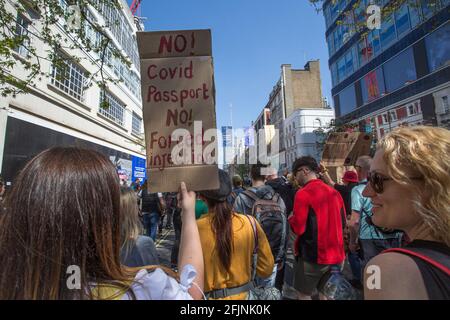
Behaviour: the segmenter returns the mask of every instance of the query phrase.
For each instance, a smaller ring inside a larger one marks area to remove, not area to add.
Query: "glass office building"
[[[326,36],[329,53],[329,65],[332,77],[332,94],[336,111],[337,122],[342,124],[355,123],[359,124],[361,130],[368,132],[374,131],[378,138],[397,126],[425,124],[450,127],[449,99],[450,95],[450,0],[407,0],[403,1],[375,0],[328,0],[322,5],[326,23]],[[367,20],[371,21],[371,15],[366,13],[369,5],[377,5],[382,8],[381,23],[372,30],[367,27]]]

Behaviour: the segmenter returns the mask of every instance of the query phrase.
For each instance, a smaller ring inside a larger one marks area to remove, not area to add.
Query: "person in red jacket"
[[[318,179],[319,166],[314,158],[306,156],[297,159],[293,165],[293,173],[295,178],[302,187],[296,194],[294,202],[293,214],[289,219],[289,223],[293,232],[297,235],[294,251],[297,263],[295,268],[294,287],[298,292],[298,298],[303,300],[310,299],[322,276],[334,265],[342,265],[345,258],[343,234],[346,218],[344,202],[339,192]]]

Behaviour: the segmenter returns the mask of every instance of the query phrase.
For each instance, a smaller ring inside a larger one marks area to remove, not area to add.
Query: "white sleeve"
[[[197,273],[192,265],[186,265],[181,272],[180,283],[173,278],[169,276],[161,269],[157,269],[150,273],[144,269],[140,270],[137,274],[131,288],[137,300],[191,300],[193,299],[188,292],[192,285]],[[122,298],[125,300],[132,299],[129,293]]]

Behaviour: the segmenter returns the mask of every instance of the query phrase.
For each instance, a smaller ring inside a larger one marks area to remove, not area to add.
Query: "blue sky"
[[[139,14],[147,19],[144,24],[147,31],[190,29],[211,29],[216,90],[217,126],[230,125],[230,104],[232,104],[233,127],[242,127],[250,125],[252,120],[255,120],[267,102],[269,94],[279,78],[281,63],[291,64],[293,68],[303,68],[307,60],[320,59],[323,95],[331,102],[331,80],[328,65],[328,53],[325,37],[325,22],[322,14],[316,12],[307,0],[183,0],[142,0]]]

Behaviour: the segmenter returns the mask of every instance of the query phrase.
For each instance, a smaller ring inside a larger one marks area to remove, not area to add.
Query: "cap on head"
[[[342,180],[348,182],[352,182],[356,183],[360,180],[358,180],[358,176],[356,172],[352,171],[346,171],[343,176]]]
[[[226,201],[227,197],[231,194],[232,188],[231,184],[231,180],[227,172],[223,170],[219,169],[219,185],[220,183],[219,189],[215,190],[212,190],[200,191],[200,194],[206,198],[214,200],[220,202]]]

